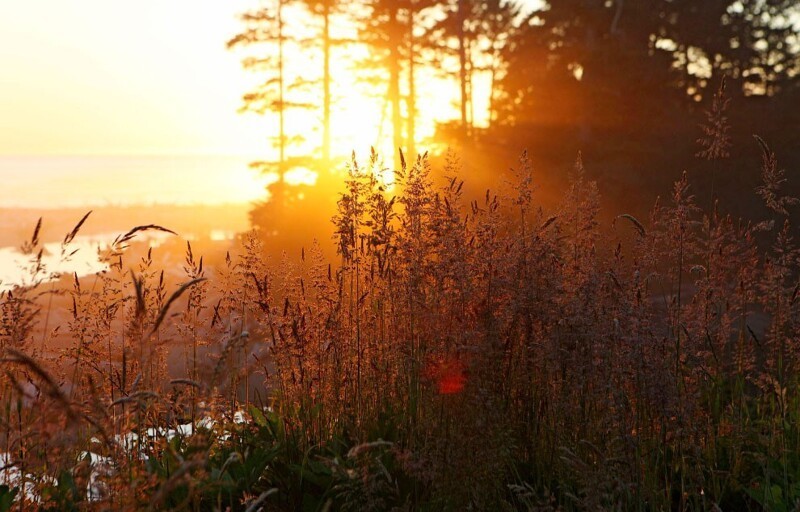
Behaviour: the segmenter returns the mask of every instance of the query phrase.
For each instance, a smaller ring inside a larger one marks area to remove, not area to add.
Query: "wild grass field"
[[[501,184],[478,198],[464,197],[460,160],[452,153],[442,169],[433,170],[424,155],[395,169],[395,184],[387,190],[379,157],[350,162],[333,222],[335,240],[310,241],[300,253],[267,259],[258,231],[241,235],[237,248],[210,264],[188,244],[182,268],[158,268],[158,250],[134,242],[148,231],[169,232],[168,226],[141,225],[120,236],[100,255],[108,269],[91,276],[51,276],[41,263],[40,223],[23,247],[30,260],[26,282],[0,295],[0,511],[21,510],[600,510],[796,510],[800,504],[799,255],[788,213],[799,201],[784,194],[785,174],[772,149],[759,137],[762,182],[754,192],[770,210],[769,218],[739,219],[722,214],[714,195],[696,197],[686,173],[644,219],[619,211],[612,224],[599,222],[601,186],[588,179],[579,155],[559,208],[544,210],[537,200],[537,175],[524,153]],[[704,140],[704,156],[718,163],[729,142],[722,131],[711,129]],[[63,259],[86,216],[63,238]],[[324,258],[322,245],[336,243],[336,259]]]
[[[800,2],[793,0],[144,0],[135,2],[37,0],[0,3],[0,455],[0,512],[161,510],[230,512],[693,511],[800,511],[800,189]]]

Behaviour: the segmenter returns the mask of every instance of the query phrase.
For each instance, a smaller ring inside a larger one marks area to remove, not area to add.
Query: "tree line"
[[[742,135],[756,127],[780,147],[788,142],[786,128],[800,124],[790,105],[800,105],[800,8],[793,0],[552,0],[548,2],[505,0],[272,0],[242,15],[243,31],[228,42],[229,48],[246,47],[250,56],[244,60],[245,67],[260,74],[262,84],[244,95],[244,109],[271,114],[277,119],[277,160],[257,163],[260,169],[277,173],[281,178],[296,164],[325,169],[331,164],[331,110],[338,83],[330,64],[357,46],[367,47],[370,57],[359,66],[390,107],[392,146],[413,157],[416,153],[417,127],[422,107],[418,103],[419,76],[421,68],[433,69],[450,79],[457,106],[452,122],[438,125],[437,140],[480,152],[483,159],[496,160],[530,147],[532,155],[558,160],[551,152],[561,152],[560,159],[572,160],[575,149],[582,149],[597,169],[641,166],[644,149],[684,143],[683,154],[694,155],[691,146],[701,134],[698,127],[723,79],[727,80],[727,92],[742,120]],[[319,111],[319,139],[313,154],[292,154],[292,146],[308,133],[289,133],[285,122],[299,109]],[[290,47],[304,55],[322,55],[309,63],[322,68],[288,83],[286,50]],[[475,81],[482,74],[489,80],[487,123],[476,124]],[[647,188],[670,183],[676,177],[654,169],[647,178],[630,177],[637,173],[627,168],[626,183]],[[657,150],[662,167],[685,168],[689,163]],[[400,165],[398,152],[394,159],[395,169]],[[287,10],[296,14],[289,20]]]
[[[467,135],[474,126],[472,83],[475,73],[490,72],[495,86],[503,71],[501,53],[510,40],[510,35],[526,22],[521,4],[511,1],[370,0],[361,2],[347,2],[340,0],[276,0],[240,16],[245,29],[228,42],[229,48],[248,47],[256,50],[243,60],[244,68],[259,72],[263,78],[259,86],[244,95],[244,109],[262,113],[270,112],[277,118],[278,134],[274,142],[279,154],[278,162],[270,162],[269,167],[281,174],[300,161],[308,164],[308,158],[294,159],[289,156],[295,134],[286,133],[286,120],[297,109],[314,109],[320,112],[321,138],[318,143],[317,163],[329,164],[331,159],[331,113],[337,77],[332,75],[331,59],[341,58],[347,50],[337,51],[344,46],[363,45],[369,49],[369,57],[359,64],[368,80],[384,91],[390,107],[393,145],[415,154],[418,79],[416,69],[422,66],[434,67],[456,79],[460,109],[459,126]],[[311,73],[320,78],[302,78],[288,84],[286,51],[289,46],[299,48],[301,53],[322,55],[321,69]],[[314,33],[301,35],[286,19],[287,9],[298,8],[305,14],[299,19],[302,24],[314,23]],[[306,92],[313,88],[316,101],[309,101]],[[338,37],[335,33],[343,27],[348,37]]]

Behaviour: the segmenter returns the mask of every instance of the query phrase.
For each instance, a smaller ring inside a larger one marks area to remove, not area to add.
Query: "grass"
[[[319,245],[311,245],[296,259],[268,260],[257,233],[244,234],[236,251],[211,268],[187,246],[183,269],[157,269],[153,249],[138,254],[129,246],[141,232],[166,228],[140,225],[117,239],[104,256],[107,272],[48,283],[41,262],[39,227],[24,247],[31,260],[27,282],[0,296],[0,353],[2,357],[0,428],[0,510],[130,510],[134,509],[233,510],[794,510],[800,503],[800,405],[798,333],[798,253],[788,212],[797,201],[782,194],[783,174],[770,147],[760,138],[765,182],[759,189],[772,218],[743,220],[723,215],[721,205],[696,200],[686,174],[645,222],[622,212],[611,227],[599,223],[599,186],[588,178],[579,159],[561,207],[549,212],[538,206],[534,172],[524,154],[503,186],[476,201],[463,198],[459,161],[451,156],[435,178],[424,156],[396,171],[396,187],[385,191],[376,154],[364,166],[352,161],[334,219],[338,261],[326,261]],[[62,294],[68,320],[55,327],[53,294]],[[70,341],[58,354],[40,342],[60,336]],[[64,255],[86,217],[64,239]],[[177,353],[184,359],[169,371],[168,360]]]

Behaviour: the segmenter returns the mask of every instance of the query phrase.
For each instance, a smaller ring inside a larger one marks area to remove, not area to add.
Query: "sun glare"
[[[268,176],[252,172],[249,169],[244,172],[233,174],[228,184],[230,188],[226,191],[230,194],[231,202],[251,202],[263,198],[265,189],[269,182]]]
[[[318,176],[318,173],[307,168],[301,167],[297,167],[287,172],[285,176],[285,181],[290,185],[303,185],[312,186],[316,184]]]
[[[392,165],[397,148],[393,148],[392,104],[387,98],[384,71],[364,64],[374,57],[365,45],[349,44],[334,47],[331,57],[331,153],[337,159],[347,159],[354,152],[360,161],[366,159],[373,147],[388,165]],[[294,105],[285,110],[286,154],[288,158],[312,155],[320,156],[322,135],[321,101],[322,59],[319,47],[305,47],[288,43],[284,49],[284,80],[287,85],[285,102]],[[420,66],[415,72],[416,111],[414,116],[415,146],[420,151],[434,149],[437,124],[451,121],[458,117],[459,96],[453,93],[453,76],[446,76],[440,70]],[[472,78],[472,125],[480,127],[487,125],[490,84],[487,73],[476,72]],[[262,119],[262,131],[272,143],[265,142],[261,154],[266,160],[279,160],[279,151],[274,142],[279,139],[279,116],[275,110],[256,114],[249,112],[244,117]],[[314,20],[299,6],[289,5],[284,9],[288,25],[297,27],[295,37],[306,40],[319,36],[319,28],[313,25]],[[408,104],[409,88],[407,71],[403,70],[400,85],[403,140],[408,136]],[[237,48],[234,54],[239,58],[257,57],[277,51],[273,44],[256,44],[247,48]],[[337,19],[338,37],[343,40],[358,40],[358,33],[351,21]],[[255,90],[268,78],[274,82],[277,75],[242,72],[242,76],[248,76],[249,86],[246,90]],[[387,175],[383,178],[387,184],[393,183],[393,178]],[[457,65],[457,61],[447,61],[446,66]]]

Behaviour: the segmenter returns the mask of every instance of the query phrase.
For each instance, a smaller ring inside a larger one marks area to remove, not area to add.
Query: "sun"
[[[238,203],[249,203],[258,200],[263,199],[266,188],[271,182],[271,176],[256,172],[245,166],[240,166],[231,169],[220,178],[216,184],[216,190],[217,197],[225,202]]]

